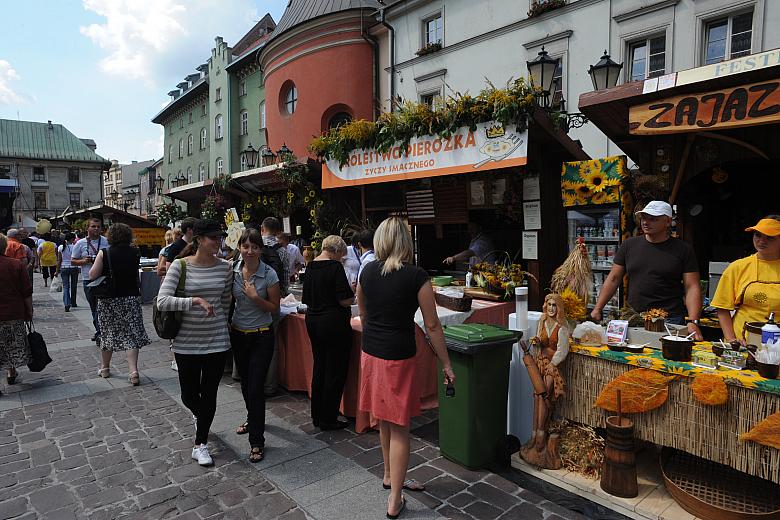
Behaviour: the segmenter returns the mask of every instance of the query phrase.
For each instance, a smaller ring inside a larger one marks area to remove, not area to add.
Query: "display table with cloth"
[[[306,330],[305,315],[291,314],[280,321],[278,332],[278,380],[280,385],[290,391],[305,391],[311,396],[311,382],[313,361],[310,341]],[[353,333],[349,367],[341,407],[342,414],[356,419],[355,431],[363,432],[377,423],[368,413],[358,410],[360,386],[360,358],[362,338],[362,324],[359,318],[353,318],[351,322]],[[421,391],[421,405],[423,410],[438,407],[437,369],[437,359],[425,339],[425,335],[420,327],[415,327],[417,374]],[[471,313],[463,313],[459,318],[452,315],[453,311],[438,307],[437,312],[447,316],[446,322],[483,323],[506,326],[509,313],[514,312],[514,302],[492,302],[473,300]]]
[[[160,278],[155,271],[147,271],[139,270],[139,285],[142,304],[151,303],[158,294],[160,286]]]
[[[588,347],[572,344],[570,354],[562,366],[561,372],[567,384],[567,396],[556,403],[556,414],[573,421],[604,428],[606,416],[614,414],[593,406],[603,388],[611,381],[625,372],[641,367],[680,376],[670,383],[668,401],[658,408],[647,412],[629,414],[635,425],[635,437],[660,445],[673,447],[695,455],[780,484],[780,451],[752,442],[739,442],[738,437],[770,415],[780,411],[780,380],[768,380],[749,370],[718,370],[701,368],[690,363],[665,360],[659,351],[646,348],[643,355],[611,351],[606,347]],[[716,374],[723,377],[728,389],[728,402],[721,406],[707,406],[695,398],[690,386],[694,376],[701,373]],[[697,343],[694,348],[707,350],[711,348],[709,343]]]

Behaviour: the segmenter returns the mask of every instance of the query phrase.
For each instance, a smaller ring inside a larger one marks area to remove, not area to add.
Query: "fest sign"
[[[759,125],[780,121],[780,80],[772,80],[710,92],[677,96],[630,107],[629,116],[629,134],[640,135],[667,134],[696,131],[718,128],[730,128]]]
[[[134,243],[137,246],[165,246],[165,235],[166,229],[162,228],[132,228]]]
[[[337,160],[328,160],[323,167],[323,188],[331,188],[482,171],[523,165],[527,163],[527,131],[518,132],[515,125],[504,125],[494,122],[478,124],[475,132],[464,126],[448,137],[428,135],[412,139],[405,149],[398,143],[385,152],[359,149],[350,153],[347,164],[340,166]]]

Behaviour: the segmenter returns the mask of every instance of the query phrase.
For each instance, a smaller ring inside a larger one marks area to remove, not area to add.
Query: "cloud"
[[[254,0],[82,0],[84,8],[103,18],[102,22],[80,27],[81,33],[106,52],[99,65],[106,73],[127,79],[142,80],[150,85],[169,84],[195,71],[195,67],[208,59],[215,37],[219,35],[225,37],[229,44],[234,44],[259,18]]]
[[[26,103],[27,99],[13,90],[11,82],[20,80],[21,78],[8,61],[0,59],[0,105],[17,105]]]

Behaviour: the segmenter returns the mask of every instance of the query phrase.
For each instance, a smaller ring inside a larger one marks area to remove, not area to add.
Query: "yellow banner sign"
[[[165,246],[165,229],[161,228],[132,228],[135,246]]]
[[[631,134],[642,135],[679,133],[718,128],[752,126],[780,121],[780,80],[772,80],[711,92],[677,96],[631,107],[629,115],[629,130]]]

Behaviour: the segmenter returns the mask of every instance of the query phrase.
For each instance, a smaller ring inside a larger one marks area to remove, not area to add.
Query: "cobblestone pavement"
[[[247,462],[247,439],[233,432],[245,415],[239,385],[227,374],[220,389],[218,409],[209,443],[215,466],[203,469],[190,459],[193,431],[192,417],[179,400],[176,373],[169,369],[171,357],[166,341],[158,340],[141,351],[139,362],[143,385],[131,388],[126,381],[127,367],[122,355],[114,356],[111,379],[98,378],[99,351],[89,339],[93,332],[87,305],[64,314],[58,295],[48,295],[37,278],[34,299],[36,329],[44,335],[54,361],[39,375],[20,369],[20,383],[4,387],[0,403],[0,519],[67,518],[160,518],[359,519],[384,518],[387,494],[381,487],[382,463],[378,433],[355,434],[352,430],[321,432],[310,424],[306,394],[284,392],[268,400],[266,459],[258,465]],[[413,437],[409,476],[425,483],[426,492],[405,494],[410,502],[403,518],[506,519],[539,519],[584,518],[487,471],[470,471],[441,457],[436,445]],[[414,420],[413,428],[436,419],[435,411]],[[145,308],[147,331],[156,339],[150,323],[151,309]]]

